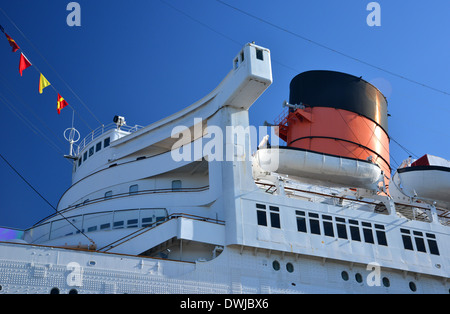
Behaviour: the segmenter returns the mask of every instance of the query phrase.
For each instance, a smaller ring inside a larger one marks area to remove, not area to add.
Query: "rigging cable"
[[[372,64],[361,59],[357,58],[318,42],[299,34],[294,32],[275,24],[264,19],[249,13],[243,10],[233,6],[221,0],[216,0],[217,2],[230,8],[234,10],[250,17],[275,28],[303,40],[320,47],[347,58],[363,64],[378,70],[399,78],[421,86],[448,96],[450,96],[450,93],[431,86],[417,81]]]
[[[61,213],[57,210],[57,208],[52,205],[45,197],[34,188],[32,184],[25,179],[13,166],[13,165],[9,163],[7,159],[0,153],[0,157],[27,185],[42,199],[58,214],[61,216],[79,232],[84,236],[95,246],[95,242],[91,239],[81,230],[77,227],[67,218]]]
[[[0,11],[11,23],[23,37],[30,45],[39,55],[52,70],[57,76],[64,84],[67,88],[78,100],[92,116],[100,125],[104,125],[101,122],[94,114],[79,96],[75,92],[47,60],[43,55],[31,41],[21,30],[14,22],[6,13],[0,6]],[[94,130],[93,129],[80,117],[86,125],[92,132]],[[50,85],[55,91],[57,90],[52,86],[54,85]],[[32,64],[36,69],[38,71],[37,67]],[[75,111],[73,107],[69,106]],[[78,111],[77,114],[79,115]]]
[[[403,78],[402,76],[383,69],[356,58],[350,56],[340,52],[334,49],[309,39],[305,37],[278,26],[270,22],[264,20],[258,17],[252,15],[244,11],[234,7],[220,0],[215,0],[229,7],[260,21],[268,24],[283,31],[287,32],[291,34],[304,40],[308,41],[321,47],[337,53],[354,60],[388,73],[398,77]],[[163,3],[174,10],[190,19],[208,29],[230,41],[240,46],[243,46],[240,42],[211,27],[183,11],[169,3],[163,0],[159,1]],[[273,63],[276,63],[297,73],[301,71],[296,69],[282,63],[272,58]],[[408,150],[394,139],[390,135],[390,138],[397,144],[406,152],[410,155],[418,157],[413,153]],[[392,160],[397,166],[401,165],[395,159],[391,153],[389,153]],[[424,85],[423,84],[410,80],[406,78],[407,80],[420,85]],[[434,90],[439,91],[436,88],[428,87]],[[450,94],[442,91],[445,94]]]

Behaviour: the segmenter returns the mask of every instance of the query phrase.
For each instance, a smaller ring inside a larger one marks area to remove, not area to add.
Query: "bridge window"
[[[109,137],[105,139],[104,138],[104,143],[103,147],[105,148],[109,146],[110,144],[110,138]]]

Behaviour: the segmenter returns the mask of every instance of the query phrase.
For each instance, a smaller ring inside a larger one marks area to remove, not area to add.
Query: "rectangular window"
[[[368,243],[374,244],[374,239],[373,235],[372,230],[367,228],[363,228],[363,233],[365,242]]]
[[[109,137],[104,140],[104,144],[103,147],[105,148],[109,146],[110,144],[110,138]]]
[[[402,237],[403,242],[404,246],[405,249],[409,250],[413,250],[413,245],[411,239],[412,238],[408,235],[403,234]]]
[[[87,152],[88,154],[87,150],[85,153],[84,151],[83,158],[83,162],[87,160],[88,157]]]
[[[105,230],[110,228],[110,223],[107,223],[100,225],[100,230]]]
[[[256,57],[257,59],[262,61],[264,60],[263,55],[263,50],[256,48]]]
[[[115,229],[119,229],[124,228],[124,221],[118,221],[113,223],[113,228]]]
[[[346,229],[346,225],[342,224],[337,224],[338,239],[339,238],[344,239],[348,239],[347,231]]]
[[[138,192],[138,186],[137,184],[135,185],[131,185],[129,188],[129,195],[136,195]]]
[[[419,237],[415,237],[415,241],[417,249],[417,251],[426,253],[425,243],[423,238]]]
[[[87,231],[89,232],[93,232],[97,230],[97,226],[91,226],[93,227],[89,227]]]
[[[257,221],[258,225],[265,226],[267,226],[267,220],[266,213],[265,211],[257,210]]]
[[[146,227],[152,224],[152,217],[148,217],[146,218],[142,218],[142,227]]]
[[[350,229],[351,239],[355,241],[361,241],[360,233],[359,231],[359,227],[355,226],[350,226]]]
[[[297,230],[300,232],[305,232],[306,234],[307,230],[306,223],[306,218],[304,217],[299,217],[295,218],[297,219]]]
[[[271,222],[271,226],[274,228],[281,228],[280,222],[280,218],[279,213],[277,213],[271,212],[270,215]]]
[[[100,151],[102,147],[102,142],[98,142],[96,145],[96,152]]]
[[[384,231],[378,230],[376,230],[377,241],[379,245],[388,246],[387,241],[386,235]]]
[[[300,211],[296,210],[296,216],[297,226],[297,230],[300,232],[307,232],[306,222],[305,213],[304,211]]]
[[[310,213],[309,214],[309,220],[310,230],[312,234],[316,234],[319,235],[321,234],[320,229],[320,224],[318,219],[311,219],[314,218],[318,218],[319,216],[318,214]]]
[[[271,223],[271,227],[276,228],[281,228],[280,221],[279,207],[271,206],[269,206]]]
[[[387,241],[386,235],[384,229],[385,231],[385,229],[384,225],[376,224],[374,224],[376,230],[375,231],[376,236],[378,245],[388,246]]]
[[[173,180],[172,183],[172,191],[181,191],[182,187],[182,181],[180,180]]]
[[[430,251],[431,254],[436,255],[440,255],[438,247],[436,240],[431,239],[427,239],[428,244]]]
[[[327,236],[334,237],[334,232],[333,228],[332,217],[328,215],[322,215],[323,225],[324,230],[324,234]]]
[[[89,157],[91,157],[94,153],[94,146],[92,146],[91,148],[90,146],[89,153]]]
[[[361,241],[361,238],[359,228],[357,225],[359,225],[358,221],[354,220],[349,220],[350,225],[350,229],[351,239],[355,241]]]
[[[78,159],[78,167],[81,166],[82,162],[82,160],[81,155]]]
[[[336,217],[338,238],[344,239],[348,239],[347,231],[345,221],[345,219],[343,218]]]
[[[127,221],[127,227],[129,228],[133,228],[138,226],[138,219],[131,219]]]

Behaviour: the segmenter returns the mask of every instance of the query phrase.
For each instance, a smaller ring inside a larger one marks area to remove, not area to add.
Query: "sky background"
[[[292,0],[222,0],[228,4],[257,17],[253,18],[215,0],[80,0],[81,27],[69,27],[66,22],[68,0],[0,0],[0,7],[7,15],[0,11],[0,23],[31,61],[75,110],[75,126],[83,137],[102,124],[110,124],[115,115],[125,116],[128,125],[148,125],[180,110],[200,99],[216,87],[232,68],[232,60],[246,43],[252,41],[271,50],[274,83],[250,109],[250,123],[258,127],[266,121],[272,122],[282,111],[282,103],[289,98],[289,83],[294,76],[307,70],[335,70],[362,77],[380,89],[388,99],[391,166],[395,169],[409,154],[393,141],[398,142],[419,157],[427,153],[450,159],[450,39],[448,35],[450,28],[450,4],[449,0],[378,1],[381,7],[381,27],[369,27],[366,22],[368,0],[318,0],[314,1]],[[29,67],[20,78],[18,70],[20,52],[13,53],[4,35],[0,33],[0,119],[3,129],[0,139],[0,153],[55,207],[64,191],[70,188],[72,165],[62,156],[70,152],[62,133],[72,125],[72,108],[64,108],[59,116],[56,110],[57,93],[49,87],[41,96],[38,92],[39,72]],[[55,212],[0,159],[0,226],[26,228]]]

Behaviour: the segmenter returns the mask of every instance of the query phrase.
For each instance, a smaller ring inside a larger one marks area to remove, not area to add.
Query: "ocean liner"
[[[408,159],[395,171],[390,165],[386,99],[378,89],[359,77],[332,71],[310,71],[299,74],[291,80],[289,100],[280,105],[281,117],[258,128],[249,125],[249,109],[272,82],[270,50],[251,43],[244,46],[231,63],[231,70],[221,83],[208,95],[177,113],[145,127],[127,125],[124,117],[115,116],[111,125],[103,126],[72,145],[69,159],[73,162],[72,183],[60,199],[56,213],[25,230],[2,228],[0,232],[0,294],[115,294],[136,293],[207,294],[364,293],[450,293],[450,234],[449,229],[450,191],[450,161],[429,154],[417,160]]]

